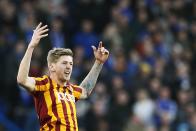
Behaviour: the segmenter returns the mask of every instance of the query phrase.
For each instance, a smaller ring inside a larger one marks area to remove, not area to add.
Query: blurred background
[[[0,0],[0,54],[1,58],[0,67],[0,80],[1,84],[0,99],[0,131],[32,131],[39,130],[39,127],[32,97],[20,87],[16,84],[16,77],[19,65],[30,40],[32,35],[32,31],[40,21],[50,26],[49,36],[41,41],[40,45],[35,50],[31,64],[30,76],[40,76],[47,73],[46,55],[49,50],[54,47],[60,47],[71,48],[74,52],[74,67],[71,81],[76,84],[79,84],[87,74],[91,67],[94,61],[91,45],[97,45],[101,39],[105,47],[109,49],[110,53],[109,60],[105,64],[92,95],[88,99],[77,102],[77,111],[80,131],[196,131],[196,100],[195,96],[196,80],[196,1],[192,0]]]

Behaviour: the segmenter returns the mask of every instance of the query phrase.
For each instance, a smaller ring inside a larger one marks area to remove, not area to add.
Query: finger
[[[35,30],[39,29],[41,27],[42,23],[41,21],[36,28]]]
[[[41,31],[38,33],[42,34],[48,31],[50,29],[46,29]]]
[[[47,25],[43,26],[42,27],[37,30],[40,31],[41,31],[47,28],[49,26]]]
[[[38,38],[43,38],[49,35],[47,34],[43,34],[45,35],[42,35]]]
[[[94,52],[95,51],[97,50],[95,46],[91,46]]]
[[[103,47],[101,47],[101,52],[104,52],[105,50],[105,48]]]
[[[44,25],[46,26],[42,26],[42,27],[37,30],[40,31],[41,31],[47,28],[48,25]]]
[[[105,50],[105,54],[109,54],[109,52],[106,48]]]
[[[102,48],[102,41],[100,41],[99,44],[98,48]]]
[[[104,56],[104,54],[109,54],[109,51],[108,50],[104,48],[101,52]]]

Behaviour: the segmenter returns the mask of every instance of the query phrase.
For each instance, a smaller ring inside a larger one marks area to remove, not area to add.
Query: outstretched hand
[[[109,51],[102,46],[102,40],[100,43],[99,41],[99,45],[97,49],[95,46],[92,46],[95,58],[95,59],[101,63],[106,63],[104,62],[108,59],[109,55]]]
[[[48,36],[48,33],[47,33],[49,29],[47,27],[49,26],[45,25],[43,27],[41,21],[38,26],[37,26],[35,30],[32,31],[34,31],[33,34],[31,41],[29,46],[36,47],[39,43],[40,39],[45,37]]]

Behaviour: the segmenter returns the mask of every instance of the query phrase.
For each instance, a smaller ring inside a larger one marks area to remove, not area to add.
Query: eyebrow
[[[74,62],[65,61],[61,61],[64,62],[72,63]]]

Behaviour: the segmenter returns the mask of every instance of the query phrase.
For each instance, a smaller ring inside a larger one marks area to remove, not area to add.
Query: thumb
[[[94,52],[96,51],[96,47],[95,46],[91,46]]]

